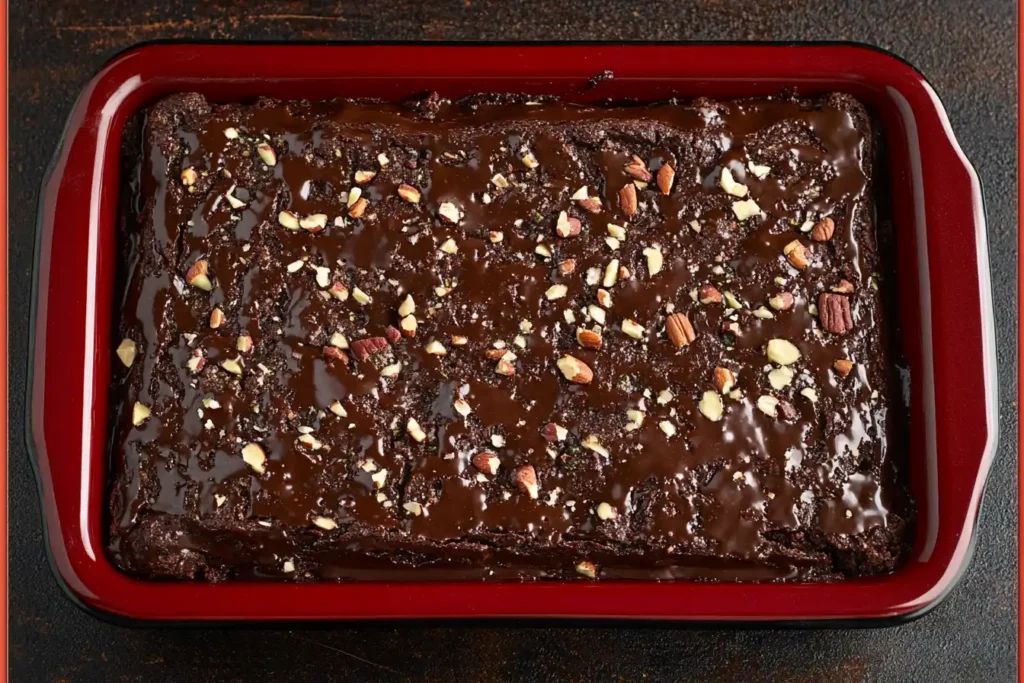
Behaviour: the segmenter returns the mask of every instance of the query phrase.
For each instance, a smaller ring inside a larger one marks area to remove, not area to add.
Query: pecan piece
[[[815,241],[822,242],[831,240],[835,230],[834,221],[829,217],[825,217],[814,225],[811,231],[811,239]]]
[[[695,332],[687,316],[681,313],[674,313],[669,315],[666,321],[666,331],[670,340],[677,349],[681,348],[693,342],[695,338]]]
[[[388,340],[384,337],[370,337],[364,339],[358,340],[351,343],[351,349],[359,361],[364,361],[371,356],[388,348]]]
[[[830,293],[822,293],[819,297],[818,306],[820,323],[829,332],[841,335],[851,330],[853,325],[849,301],[848,297],[840,294]]]

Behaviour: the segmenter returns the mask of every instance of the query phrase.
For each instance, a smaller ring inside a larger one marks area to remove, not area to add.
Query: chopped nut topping
[[[518,467],[515,471],[515,481],[517,486],[522,493],[526,494],[532,499],[538,499],[539,495],[539,488],[535,470],[532,465],[525,465]]]
[[[225,359],[219,364],[223,369],[232,374],[239,376],[242,374],[242,367],[238,359]]]
[[[793,240],[785,246],[783,252],[793,267],[799,270],[806,268],[809,264],[809,256],[806,249],[799,240]]]
[[[212,284],[208,276],[208,261],[201,259],[195,262],[189,269],[186,274],[186,282],[192,286],[205,291],[212,291]]]
[[[772,169],[769,166],[756,164],[752,161],[748,161],[748,168],[753,175],[759,179],[765,179]]]
[[[705,391],[699,404],[698,408],[701,414],[708,419],[715,422],[721,420],[724,411],[724,407],[720,395],[714,391]]]
[[[654,276],[661,272],[663,265],[663,255],[660,249],[656,247],[648,247],[643,250],[643,254],[645,255],[650,276]]]
[[[567,293],[568,289],[566,285],[562,284],[555,284],[548,288],[545,293],[545,297],[549,300],[555,300],[563,298]]]
[[[423,442],[427,436],[417,421],[413,418],[409,418],[406,425],[406,432],[417,442]]]
[[[318,516],[313,519],[313,524],[322,529],[329,531],[337,528],[336,522],[331,518],[320,516]]]
[[[761,395],[757,401],[757,406],[759,410],[770,417],[774,418],[777,417],[778,411],[779,400],[771,395]]]
[[[277,162],[277,156],[273,147],[266,143],[262,143],[257,146],[257,153],[266,166],[275,166]]]
[[[624,169],[627,174],[633,178],[642,182],[647,183],[652,180],[652,175],[647,169],[646,164],[638,157],[633,155],[630,162],[625,165]]]
[[[529,152],[527,152],[522,155],[521,159],[524,165],[529,169],[533,169],[539,166],[539,163],[534,155]]]
[[[409,203],[419,203],[421,199],[421,193],[418,188],[408,184],[403,183],[397,190],[397,194],[404,200]]]
[[[784,366],[771,370],[768,374],[769,383],[775,391],[780,391],[789,385],[792,381],[794,377],[794,371],[788,367]]]
[[[743,197],[747,195],[748,191],[747,186],[735,181],[729,168],[724,167],[721,169],[720,182],[721,187],[729,194],[738,197]]]
[[[619,271],[619,263],[618,259],[612,259],[605,269],[602,281],[602,285],[607,288],[615,285],[618,279]]]
[[[255,443],[249,443],[243,447],[241,453],[243,461],[257,474],[263,474],[265,471],[266,455],[262,447]]]
[[[732,209],[738,221],[743,221],[752,217],[761,215],[762,212],[758,204],[752,199],[737,201],[732,203]]]
[[[427,345],[424,350],[429,354],[442,356],[447,354],[447,350],[440,342],[436,340],[431,340]]]
[[[714,286],[707,284],[700,286],[698,291],[699,301],[703,304],[721,303],[722,299],[722,295]]]
[[[669,439],[677,433],[677,429],[675,425],[671,421],[667,420],[663,420],[659,422],[659,428]]]
[[[366,305],[372,303],[372,298],[360,289],[357,287],[352,290],[352,296],[355,301],[361,305]]]
[[[831,217],[826,217],[814,224],[811,230],[811,239],[815,241],[822,242],[828,241],[832,239],[835,229],[834,221]]]
[[[489,476],[495,476],[500,468],[500,459],[494,453],[488,452],[480,452],[472,457],[472,465],[481,472]]]
[[[116,350],[116,354],[124,366],[130,368],[133,363],[137,353],[137,346],[131,339],[125,338],[120,343]]]
[[[673,168],[670,164],[666,163],[662,165],[657,174],[657,184],[659,188],[664,195],[670,195],[675,176],[675,172]]]
[[[719,393],[724,394],[728,394],[734,387],[736,379],[735,373],[731,369],[720,366],[714,369],[712,381]]]
[[[498,173],[492,177],[491,182],[497,187],[501,189],[505,189],[510,186],[508,181],[502,174]]]
[[[768,304],[775,310],[784,311],[791,309],[795,302],[794,296],[788,292],[782,292],[769,298]]]
[[[594,349],[600,349],[602,344],[602,336],[599,332],[582,328],[578,328],[576,332],[576,338],[578,343],[584,347]]]
[[[673,313],[666,318],[666,333],[669,339],[676,348],[679,349],[693,342],[696,337],[695,332],[689,319],[685,314],[679,313]]]
[[[423,508],[421,504],[417,502],[413,501],[408,501],[403,504],[403,509],[415,516],[419,516],[422,514]]]
[[[365,184],[373,180],[376,175],[376,171],[363,170],[355,172],[354,177],[355,182],[359,184]]]
[[[198,176],[194,168],[189,167],[182,170],[180,176],[182,184],[189,187],[194,185],[198,181]]]
[[[616,511],[610,504],[603,502],[597,506],[597,514],[598,518],[605,521],[613,520],[618,516]]]
[[[582,227],[581,222],[576,218],[568,216],[567,212],[561,211],[558,217],[556,225],[556,234],[561,237],[566,238],[575,236],[580,234]]]
[[[151,414],[151,409],[147,406],[139,402],[136,402],[133,407],[132,418],[132,422],[134,426],[139,426],[147,420]]]
[[[839,376],[845,377],[849,375],[852,370],[854,365],[853,361],[846,359],[839,359],[834,362],[833,367]]]
[[[642,339],[645,333],[645,329],[635,321],[627,318],[622,321],[621,330],[634,339]]]
[[[598,570],[594,563],[587,561],[581,561],[576,566],[576,572],[581,575],[592,579],[597,577]]]
[[[593,373],[588,365],[576,358],[570,355],[563,355],[557,362],[557,366],[565,378],[571,382],[579,384],[589,384],[593,378]]]
[[[458,252],[458,247],[453,238],[448,238],[440,247],[440,251],[453,255]]]
[[[783,339],[772,339],[768,341],[766,354],[769,360],[779,365],[784,366],[790,365],[798,361],[801,356],[799,349],[793,344],[787,340]]]
[[[819,319],[824,329],[832,334],[843,335],[853,328],[852,316],[848,297],[840,294],[830,293],[821,293],[818,302]]]
[[[631,216],[636,214],[638,206],[635,186],[632,184],[628,184],[621,189],[619,193],[619,199],[621,208],[626,216]]]

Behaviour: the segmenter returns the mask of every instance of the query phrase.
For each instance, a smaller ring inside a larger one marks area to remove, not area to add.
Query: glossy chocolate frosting
[[[213,105],[196,93],[164,99],[146,112],[141,135],[126,139],[131,169],[122,224],[123,284],[112,377],[112,468],[110,551],[117,565],[138,576],[210,579],[483,578],[567,577],[827,580],[892,571],[907,547],[910,516],[894,423],[906,415],[894,387],[873,203],[871,122],[861,105],[847,95],[602,107],[484,95],[453,103],[434,96],[401,105],[335,100]]]

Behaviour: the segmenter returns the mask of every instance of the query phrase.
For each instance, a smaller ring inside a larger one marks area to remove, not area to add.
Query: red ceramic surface
[[[90,82],[78,100],[44,188],[39,229],[31,399],[31,436],[37,461],[50,554],[60,580],[76,600],[107,615],[148,620],[239,620],[482,617],[555,617],[802,622],[875,619],[920,614],[948,591],[969,560],[980,501],[996,440],[995,358],[983,207],[978,177],[958,147],[936,94],[916,70],[888,54],[856,45],[352,45],[156,44],[123,53]],[[556,94],[579,100],[659,100],[675,95],[739,96],[772,94],[793,86],[805,94],[836,89],[852,93],[873,108],[884,128],[897,245],[899,298],[903,351],[911,370],[910,454],[912,487],[919,509],[915,547],[908,563],[893,576],[829,584],[706,584],[685,582],[387,583],[368,588],[365,584],[181,583],[139,581],[116,571],[103,552],[107,470],[107,390],[114,309],[115,231],[118,210],[120,134],[127,119],[143,105],[171,92],[197,90],[214,100],[239,100],[265,94],[281,98],[374,97],[397,99],[432,88],[451,98],[475,92],[510,91]],[[615,76],[588,89],[587,82],[606,69]]]

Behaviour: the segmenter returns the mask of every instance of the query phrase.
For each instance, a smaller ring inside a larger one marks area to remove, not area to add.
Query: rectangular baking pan
[[[997,435],[994,337],[983,204],[978,178],[954,139],[940,101],[920,73],[891,54],[854,44],[652,44],[448,45],[162,44],[141,46],[115,57],[87,86],[76,103],[42,191],[36,253],[29,435],[40,485],[49,555],[59,581],[76,602],[104,616],[135,620],[180,622],[437,618],[561,618],[853,624],[889,623],[925,612],[950,590],[970,559],[982,493]],[[369,97],[399,99],[433,89],[449,97],[496,90],[554,94],[581,101],[661,100],[674,96],[728,97],[776,94],[787,88],[806,95],[835,90],[850,92],[868,105],[885,130],[884,166],[890,185],[902,351],[909,368],[911,487],[919,508],[914,548],[906,565],[890,576],[827,584],[755,584],[635,581],[494,583],[479,582],[323,583],[316,584],[155,582],[134,579],[116,570],[104,552],[108,470],[107,400],[116,263],[115,235],[121,185],[119,154],[124,123],[140,108],[171,92],[198,91],[215,101],[249,100],[259,95],[287,98]]]

